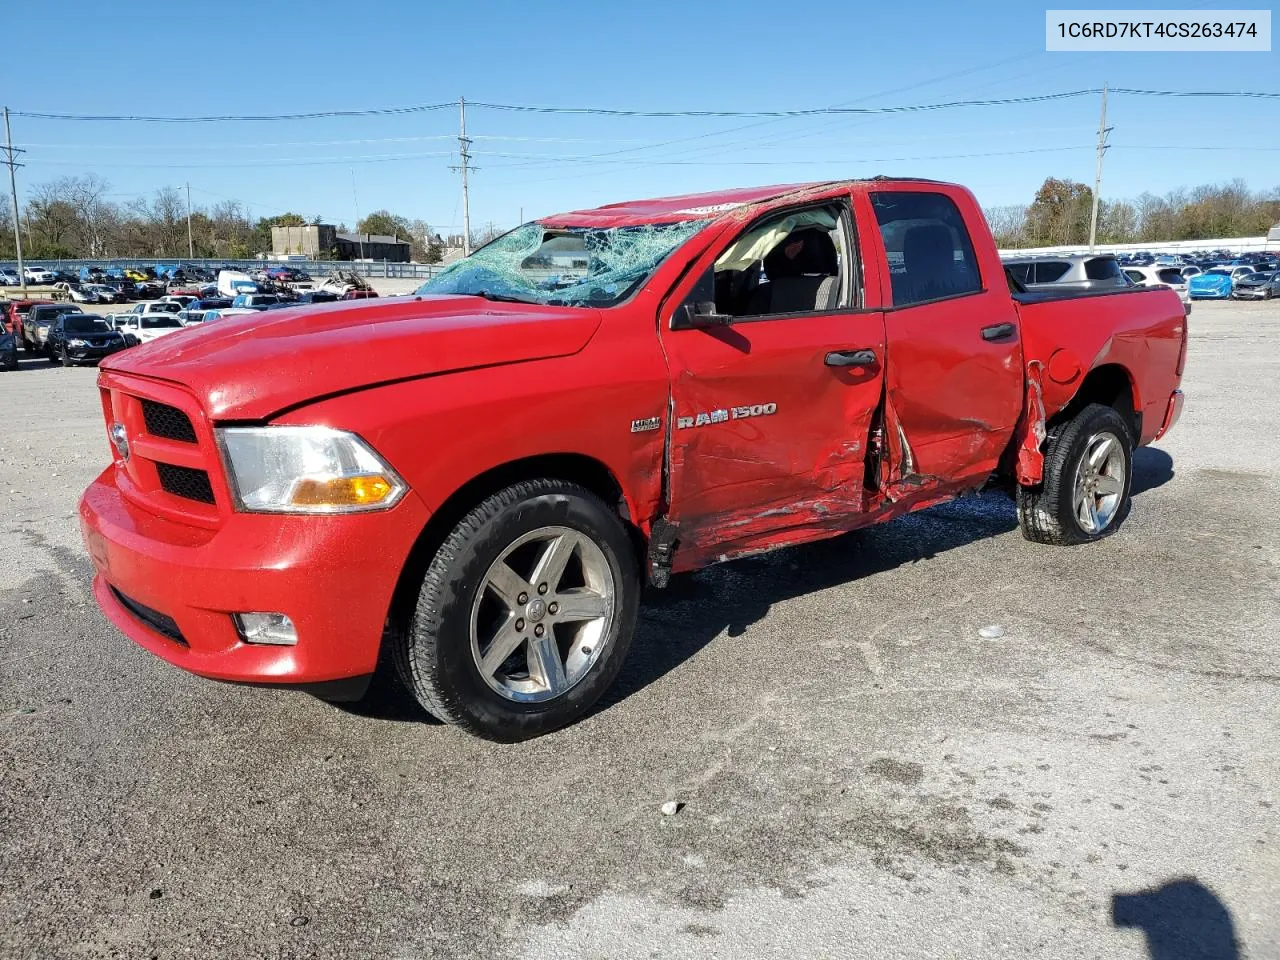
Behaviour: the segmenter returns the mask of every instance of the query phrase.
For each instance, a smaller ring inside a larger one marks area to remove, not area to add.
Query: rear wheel
[[[458,523],[435,554],[423,579],[411,625],[389,638],[400,677],[426,710],[475,734],[499,741],[519,741],[578,720],[613,682],[625,658],[634,631],[640,588],[639,570],[630,538],[619,516],[589,490],[561,481],[541,479],[515,484],[487,498]]]
[[[1081,544],[1105,537],[1121,523],[1128,512],[1132,470],[1132,438],[1122,416],[1112,407],[1096,404],[1087,405],[1073,419],[1054,428],[1048,436],[1042,484],[1036,487],[1018,487],[1016,496],[1021,529],[1028,540],[1055,545]]]

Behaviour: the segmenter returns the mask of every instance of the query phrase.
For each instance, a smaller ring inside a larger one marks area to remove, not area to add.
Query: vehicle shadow
[[[726,631],[731,638],[742,635],[748,626],[764,618],[776,603],[926,560],[974,542],[1016,530],[1016,506],[1004,492],[988,491],[823,541],[731,562],[673,578],[668,589],[648,591],[643,601],[634,644],[617,682],[595,709],[605,709],[663,677]],[[1132,493],[1136,498],[1169,482],[1174,475],[1172,458],[1162,450],[1145,447],[1134,452]]]
[[[17,367],[12,369],[0,371],[6,373],[15,373],[33,370],[44,370],[56,365],[51,362],[45,355],[33,355],[25,353],[19,353],[19,362]]]
[[[1136,928],[1144,932],[1150,960],[1239,960],[1241,953],[1230,911],[1218,896],[1194,878],[1178,878],[1156,888],[1128,894],[1115,894],[1112,898],[1112,924],[1117,928]]]
[[[1133,460],[1133,476],[1131,486],[1131,494],[1136,496],[1164,485],[1174,478],[1173,461],[1169,454],[1163,450],[1147,446],[1134,451]]]

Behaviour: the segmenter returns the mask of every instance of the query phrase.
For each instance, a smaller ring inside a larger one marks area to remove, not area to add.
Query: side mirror
[[[717,313],[714,301],[696,301],[683,303],[672,317],[671,330],[698,329],[730,325],[735,318],[731,315]]]

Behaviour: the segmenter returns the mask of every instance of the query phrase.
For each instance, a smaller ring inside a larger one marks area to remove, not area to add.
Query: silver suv
[[[1012,276],[1028,289],[1097,291],[1129,287],[1131,283],[1122,271],[1114,254],[1063,254],[1003,258],[1003,262]]]

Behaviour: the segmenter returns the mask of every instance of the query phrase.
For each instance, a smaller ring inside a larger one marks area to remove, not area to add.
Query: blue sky
[[[211,6],[130,2],[111,15],[112,22],[59,33],[70,46],[52,57],[3,57],[0,89],[14,110],[121,114],[258,114],[410,105],[457,99],[521,104],[642,109],[771,110],[839,105],[881,106],[1030,95],[1111,84],[1143,89],[1280,90],[1278,53],[1045,53],[1043,4],[921,1],[909,4],[746,0],[720,5],[653,0],[643,3],[342,4],[320,0],[301,7],[231,2]],[[1098,102],[1092,97],[1058,102],[873,117],[815,117],[781,120],[545,116],[469,108],[467,132],[473,136],[472,227],[625,199],[743,185],[890,174],[955,180],[972,187],[985,205],[1026,202],[1049,174],[1092,183]],[[339,223],[381,207],[449,229],[461,222],[456,156],[457,111],[399,116],[192,125],[54,121],[14,117],[14,144],[27,148],[19,189],[64,175],[94,172],[108,180],[117,201],[189,181],[195,206],[238,198],[257,216],[291,210]],[[1242,177],[1256,190],[1280,187],[1280,106],[1274,101],[1189,101],[1116,96],[1108,109],[1114,147],[1106,161],[1103,197],[1117,198]],[[42,4],[39,19],[55,25],[92,20],[83,2]],[[1151,8],[1234,9],[1248,4],[1227,1]]]

